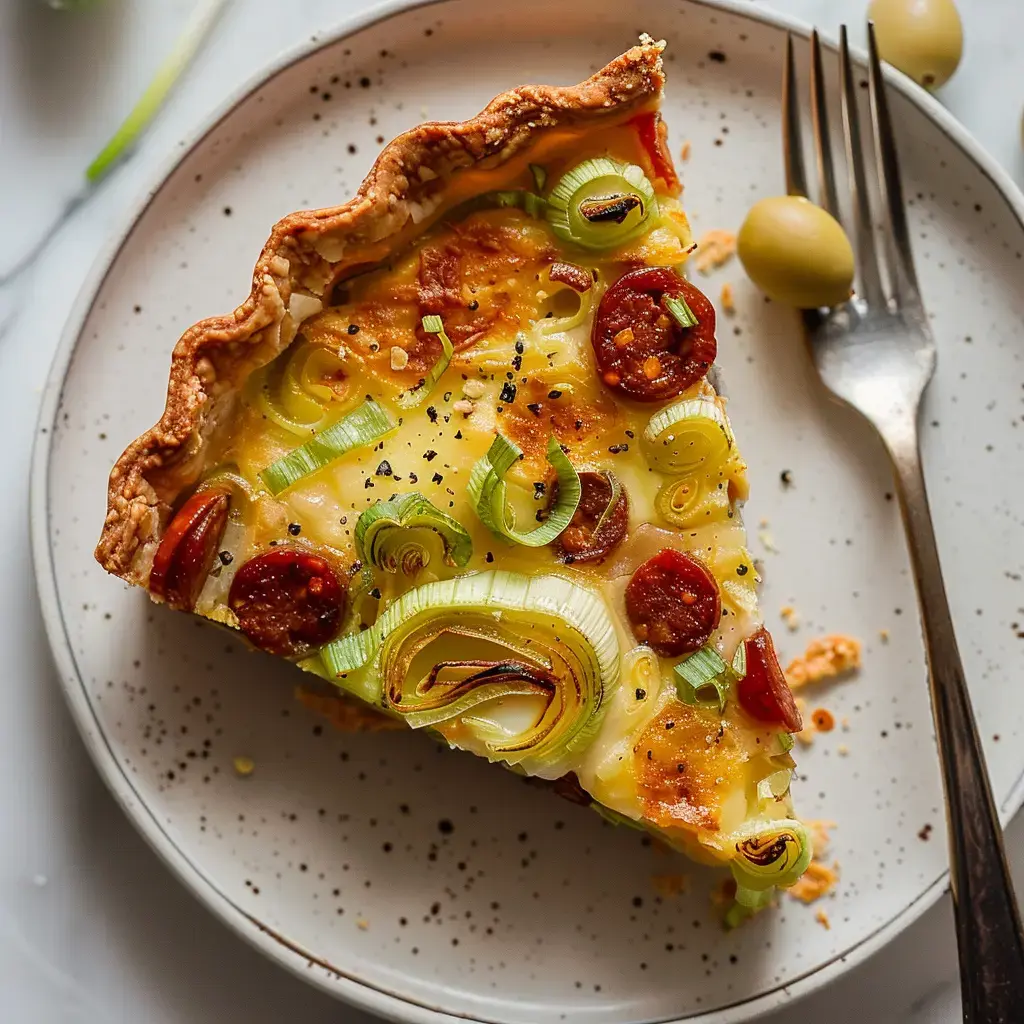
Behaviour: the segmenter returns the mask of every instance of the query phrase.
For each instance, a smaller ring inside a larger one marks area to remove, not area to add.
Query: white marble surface
[[[133,157],[53,231],[50,227],[79,187],[83,169],[140,89],[195,0],[107,0],[87,15],[56,14],[41,0],[0,0],[0,218],[7,243],[0,254],[0,280],[19,267],[20,254],[41,238],[47,241],[36,263],[0,289],[0,435],[5,438],[8,502],[0,506],[6,560],[0,580],[0,633],[8,667],[0,691],[0,1020],[24,1024],[136,1024],[252,1024],[368,1021],[267,962],[227,931],[177,883],[133,830],[92,768],[62,702],[37,610],[29,555],[26,493],[30,448],[39,394],[68,310],[99,250],[171,154],[227,95],[277,53],[339,23],[364,0],[234,0],[211,40]],[[801,1007],[799,1012],[836,1024],[924,1021],[947,1024],[959,1019],[955,953],[947,898],[877,957]],[[961,0],[968,39],[964,64],[941,98],[1024,185],[1019,125],[1024,86],[1016,77],[1024,47],[1024,6],[1017,0]],[[841,19],[861,20],[866,0],[777,0],[774,6],[832,31]],[[1024,822],[1019,817],[1008,834],[1016,875],[1024,886]]]

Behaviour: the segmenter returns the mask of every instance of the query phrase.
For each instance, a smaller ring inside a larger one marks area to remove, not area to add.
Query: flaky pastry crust
[[[662,44],[646,38],[581,84],[569,87],[523,86],[498,95],[480,114],[463,122],[426,122],[388,143],[353,198],[342,206],[290,214],[276,224],[255,265],[251,295],[228,316],[209,318],[189,327],[174,347],[165,409],[158,423],[130,444],[115,465],[109,479],[106,520],[95,554],[103,568],[133,584],[145,585],[155,551],[179,494],[197,481],[204,467],[204,446],[219,422],[229,417],[239,389],[252,371],[271,360],[292,341],[302,320],[320,310],[334,283],[359,266],[384,258],[395,246],[444,211],[448,185],[466,168],[496,168],[518,158],[550,131],[619,122],[656,106],[664,83],[661,61]]]

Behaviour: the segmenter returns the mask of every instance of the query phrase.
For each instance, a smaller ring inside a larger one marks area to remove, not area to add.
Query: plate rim
[[[467,1021],[487,1024],[487,1018],[446,1011],[423,1001],[384,988],[337,967],[280,934],[240,907],[177,845],[136,790],[99,725],[80,673],[60,605],[50,538],[49,467],[66,376],[87,319],[119,254],[173,174],[237,107],[279,74],[353,35],[411,11],[443,6],[460,0],[385,0],[290,48],[252,74],[192,129],[170,157],[160,163],[143,192],[133,200],[94,262],[72,306],[48,371],[33,436],[29,486],[30,544],[37,592],[48,642],[72,718],[103,781],[134,827],[183,885],[236,935],[305,982],[364,1011],[407,1024],[456,1024]],[[722,1007],[660,1022],[664,1024],[741,1024],[819,990],[874,955],[933,906],[949,887],[948,867],[911,901],[862,940],[823,965],[753,997]],[[883,69],[887,83],[921,111],[989,180],[1024,229],[1024,195],[1005,169],[937,99],[887,64]],[[808,38],[812,25],[788,14],[752,7],[747,0],[682,0],[687,5],[711,10]],[[1024,801],[1024,768],[998,808],[1003,828]],[[850,48],[856,65],[867,62],[862,49]],[[831,33],[821,37],[828,50],[836,46]],[[311,963],[323,968],[324,974],[308,971]]]

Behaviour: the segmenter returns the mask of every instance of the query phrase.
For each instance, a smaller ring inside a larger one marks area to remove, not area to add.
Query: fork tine
[[[889,251],[890,276],[897,305],[913,304],[920,305],[920,296],[905,210],[898,159],[873,22],[868,21],[869,62],[869,88],[875,146],[879,168],[881,193],[891,230],[886,232]]]
[[[791,34],[787,33],[785,68],[783,83],[783,144],[787,192],[791,195],[807,196],[807,181],[802,146],[800,104],[797,87],[793,39]]]
[[[839,210],[830,136],[826,93],[822,62],[822,51],[818,31],[813,28],[811,36],[811,97],[812,119],[820,189],[820,203],[830,214],[839,219]]]
[[[862,297],[871,305],[887,306],[881,278],[872,223],[871,207],[868,190],[854,74],[849,52],[846,25],[840,27],[840,47],[841,105],[848,164],[850,168],[850,186],[856,224],[856,250]]]

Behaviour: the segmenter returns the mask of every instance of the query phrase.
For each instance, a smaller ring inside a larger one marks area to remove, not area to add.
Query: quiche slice
[[[794,884],[811,858],[811,839],[790,804],[791,737],[801,720],[757,610],[757,577],[738,510],[746,494],[745,469],[722,400],[708,376],[716,355],[715,309],[682,272],[693,245],[658,108],[663,82],[660,44],[646,38],[579,86],[514,88],[465,123],[426,123],[388,144],[354,198],[340,207],[289,215],[275,226],[255,268],[252,294],[231,314],[191,326],[174,349],[166,408],[158,424],[130,445],[113,469],[97,558],[106,569],[170,606],[215,620],[387,717],[554,787],[614,821],[642,827],[701,862],[730,865],[737,884],[734,919],[769,902],[776,887]]]

